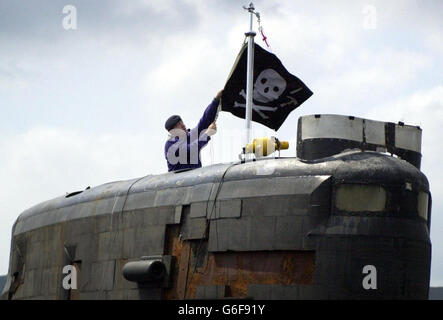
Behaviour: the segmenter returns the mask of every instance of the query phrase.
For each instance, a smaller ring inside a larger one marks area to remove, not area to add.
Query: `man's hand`
[[[217,127],[215,122],[212,122],[209,126],[207,130],[206,129],[206,133],[209,137],[210,136],[214,135],[217,131]]]
[[[222,95],[223,90],[220,90],[217,94],[215,98],[215,99],[220,100]]]

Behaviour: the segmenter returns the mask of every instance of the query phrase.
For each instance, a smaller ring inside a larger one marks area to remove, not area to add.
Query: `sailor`
[[[200,158],[200,151],[209,141],[211,136],[215,134],[217,129],[215,121],[222,92],[222,90],[217,93],[213,100],[206,109],[197,126],[191,130],[186,127],[179,115],[174,115],[168,118],[165,124],[165,128],[169,133],[169,137],[165,144],[165,156],[168,167],[168,171],[173,171],[198,168],[202,166]]]

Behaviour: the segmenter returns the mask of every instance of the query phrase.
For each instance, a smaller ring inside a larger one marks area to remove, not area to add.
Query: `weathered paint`
[[[79,289],[70,298],[89,299],[174,299],[217,296],[240,297],[300,299],[307,298],[359,298],[363,299],[402,298],[426,299],[429,282],[430,254],[429,223],[414,208],[415,194],[430,192],[426,177],[415,167],[403,160],[374,152],[353,151],[320,160],[304,161],[295,158],[265,159],[250,163],[217,165],[180,173],[171,173],[112,183],[90,189],[71,197],[61,197],[45,202],[25,211],[14,224],[9,275],[12,283],[3,294],[3,298],[22,299],[64,299],[68,297],[61,287],[63,266],[67,263],[80,264]],[[348,183],[383,185],[389,193],[387,209],[382,212],[343,212],[333,206],[337,186]],[[141,286],[123,279],[122,268],[126,262],[153,255],[170,255],[177,258],[172,275],[173,288]],[[379,291],[366,291],[361,288],[362,268],[366,264],[374,264],[380,268]],[[261,176],[256,174],[272,163],[273,175]],[[64,254],[65,247],[76,248],[70,262]],[[224,174],[224,184],[218,183]],[[411,190],[404,191],[407,182]]]

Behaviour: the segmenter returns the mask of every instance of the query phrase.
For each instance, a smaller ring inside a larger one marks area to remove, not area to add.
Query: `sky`
[[[118,180],[124,180],[167,171],[163,150],[167,134],[163,124],[171,114],[180,114],[188,127],[194,126],[216,93],[223,88],[249,27],[249,15],[242,7],[248,2],[217,0],[134,0],[128,1],[44,0],[36,1],[0,0],[0,216],[0,274],[7,274],[12,225],[21,212],[38,203],[74,191]],[[311,114],[340,114],[420,126],[423,130],[422,153],[422,169],[429,181],[433,199],[431,237],[433,246],[431,286],[443,286],[443,175],[440,162],[443,153],[441,146],[443,111],[443,0],[325,1],[276,0],[272,1],[254,1],[272,52],[278,56],[288,70],[300,78],[315,94],[300,107],[292,112],[277,133],[258,124],[253,124],[253,136],[277,135],[281,140],[289,140],[291,148],[281,156],[296,156],[295,143],[298,116]],[[204,165],[237,160],[242,146],[244,121],[222,111],[217,120],[218,132],[201,156]],[[261,36],[257,35],[256,42],[264,48]]]

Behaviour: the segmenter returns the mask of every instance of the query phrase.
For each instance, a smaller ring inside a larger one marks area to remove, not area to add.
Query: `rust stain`
[[[173,277],[173,287],[168,289],[164,289],[162,293],[162,299],[184,299],[185,290],[188,272],[188,264],[189,260],[190,248],[189,243],[185,243],[180,240],[179,233],[180,229],[179,226],[170,225],[167,227],[166,234],[165,248],[164,251],[165,255],[171,255],[176,257],[176,259]]]
[[[189,268],[190,250],[190,246],[188,242],[186,242],[182,249],[179,262],[178,265],[177,288],[176,290],[178,299],[184,299],[186,296],[187,286],[188,282]]]
[[[198,286],[211,285],[225,285],[229,286],[229,293],[230,297],[239,298],[246,297],[249,284],[281,284],[285,285],[302,284],[313,284],[314,276],[314,252],[289,251],[283,252],[236,252],[208,254],[207,266],[203,268],[197,268],[197,272],[193,275],[188,287],[188,298],[195,298],[196,290]]]
[[[205,259],[200,267],[195,268],[195,264],[198,259],[194,256],[197,252],[191,249],[195,241],[180,241],[179,236],[180,226],[168,226],[164,254],[176,256],[176,263],[173,278],[173,287],[169,289],[164,289],[162,299],[191,299],[196,297],[197,286],[224,285],[228,286],[227,297],[240,298],[246,297],[248,286],[252,284],[280,284],[285,285],[304,284],[308,285],[314,283],[315,251],[281,251],[235,252],[205,253]]]

